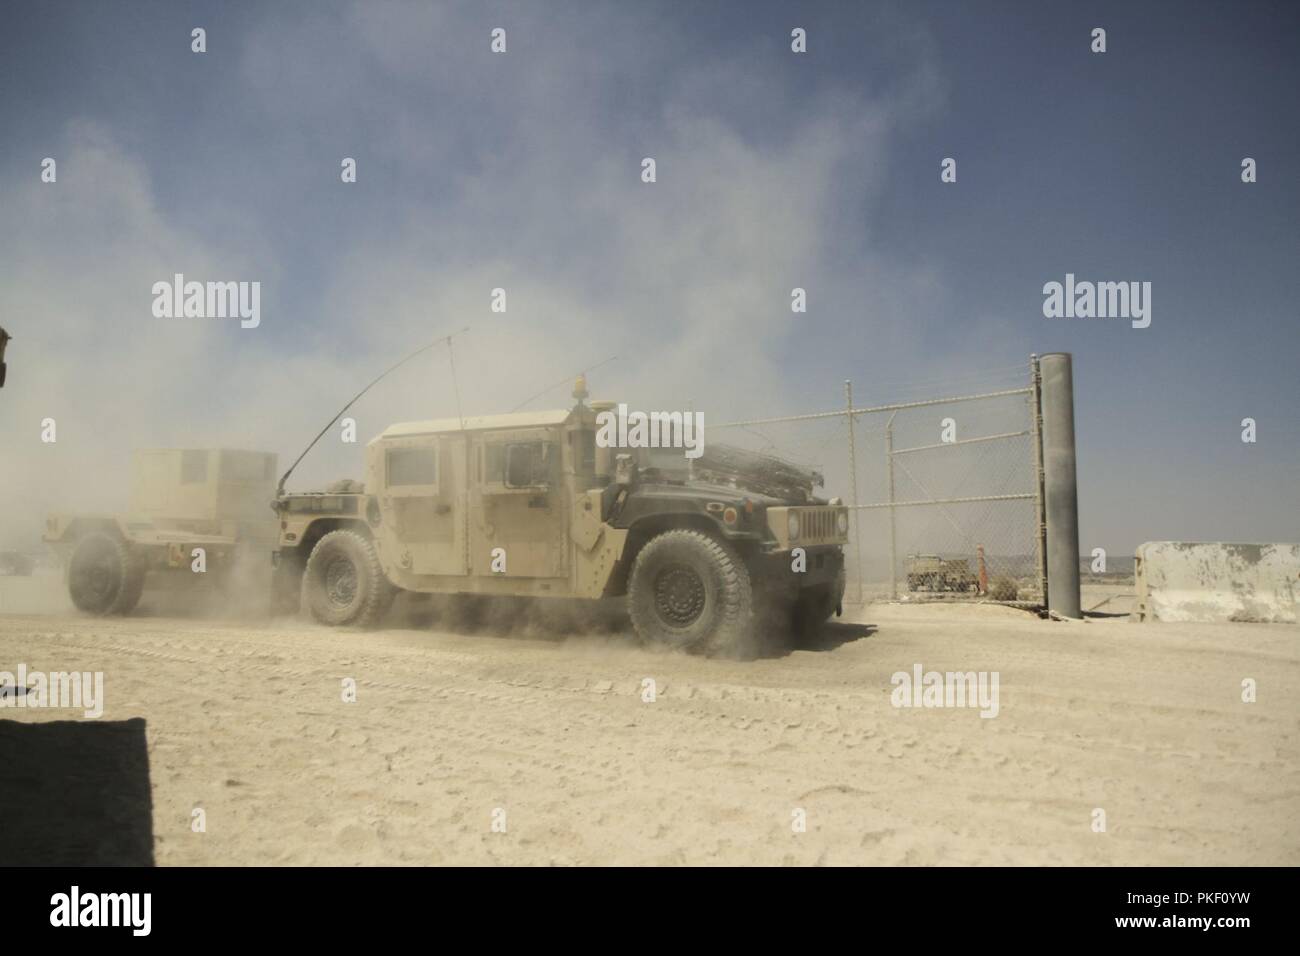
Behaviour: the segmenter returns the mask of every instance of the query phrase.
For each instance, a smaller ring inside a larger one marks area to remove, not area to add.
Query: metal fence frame
[[[711,428],[736,428],[829,419],[844,417],[848,432],[847,453],[852,499],[848,506],[852,516],[852,544],[854,549],[857,601],[861,604],[864,598],[862,544],[859,514],[871,509],[888,508],[890,529],[890,598],[897,599],[897,562],[896,517],[898,508],[934,506],[1008,500],[1030,500],[1034,501],[1036,574],[1038,591],[1045,607],[1047,600],[1046,521],[1042,443],[1041,379],[1038,355],[1030,355],[1029,380],[1025,387],[867,407],[854,407],[851,379],[844,382],[846,408],[841,410],[719,423]],[[1022,437],[1030,435],[1033,457],[1032,492],[1010,494],[941,498],[929,497],[906,501],[895,500],[895,467],[908,471],[898,458],[912,453]],[[893,448],[893,418],[900,410],[994,399],[1013,395],[1028,395],[1029,428],[937,444],[898,449]],[[862,503],[859,498],[857,470],[856,424],[860,416],[891,413],[885,427],[885,450],[887,466],[887,499],[880,502]],[[955,519],[946,510],[943,515],[956,527]]]

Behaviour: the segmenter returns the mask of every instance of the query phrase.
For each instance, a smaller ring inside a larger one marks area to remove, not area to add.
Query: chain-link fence
[[[855,407],[851,383],[845,383],[843,407],[837,411],[709,425],[714,440],[777,454],[823,473],[826,495],[842,498],[853,516],[848,557],[848,599],[862,601],[882,599],[931,600],[987,599],[1030,604],[1042,604],[1045,585],[1038,370],[1036,357],[1027,364],[980,375],[984,390],[953,388],[943,397],[910,399],[869,407]]]

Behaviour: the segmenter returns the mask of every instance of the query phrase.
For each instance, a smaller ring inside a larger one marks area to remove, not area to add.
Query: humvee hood
[[[746,450],[723,444],[708,444],[703,454],[694,464],[695,483],[728,488],[733,486],[749,493],[749,497],[765,496],[779,503],[814,501],[813,489],[823,484],[823,476],[817,472],[776,456]]]
[[[740,488],[697,481],[693,481],[686,483],[643,482],[636,485],[636,495],[647,497],[688,499],[694,501],[705,499],[740,506],[747,500],[760,507],[787,505],[791,503],[789,499],[784,499]]]

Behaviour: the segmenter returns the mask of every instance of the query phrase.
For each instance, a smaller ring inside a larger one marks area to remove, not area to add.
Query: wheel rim
[[[680,628],[688,626],[698,619],[703,612],[706,601],[706,591],[703,579],[695,570],[684,565],[673,565],[664,569],[656,578],[654,592],[656,613],[662,621],[671,626]]]
[[[331,604],[337,607],[344,608],[350,606],[355,599],[357,591],[357,570],[351,561],[343,557],[337,557],[326,566],[324,580],[325,592]]]

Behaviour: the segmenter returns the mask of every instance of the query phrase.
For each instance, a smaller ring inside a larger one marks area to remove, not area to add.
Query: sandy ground
[[[638,648],[619,630],[459,633],[394,625],[375,633],[335,632],[297,620],[209,620],[172,616],[92,620],[50,603],[52,578],[0,579],[0,670],[99,670],[105,673],[105,720],[146,719],[155,860],[161,864],[1300,864],[1300,627],[1281,625],[1135,625],[1120,617],[1058,624],[1002,607],[868,605],[832,627],[818,647],[750,662],[708,660]],[[976,709],[910,709],[891,706],[891,674],[925,669],[999,672],[999,714],[983,720]],[[69,711],[6,709],[0,716],[25,723],[70,719]],[[1258,702],[1241,702],[1242,679],[1258,681]],[[357,681],[357,702],[342,701],[342,679]],[[206,813],[206,833],[190,830],[195,807]],[[1093,832],[1094,808],[1106,811],[1106,833]],[[655,682],[655,701],[642,700],[645,680]],[[807,832],[794,832],[797,810],[805,815]]]

